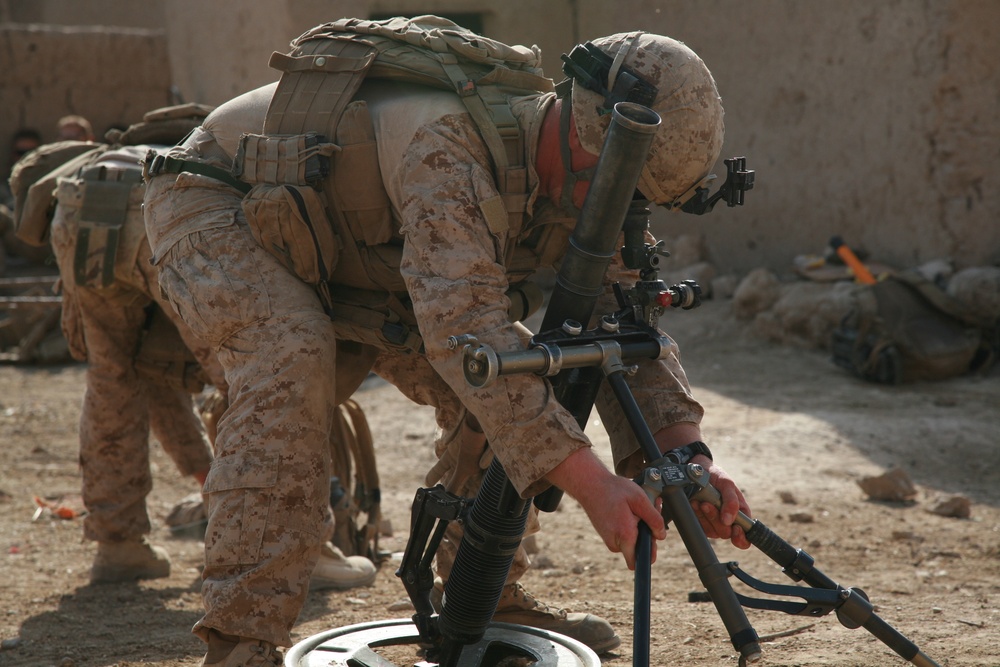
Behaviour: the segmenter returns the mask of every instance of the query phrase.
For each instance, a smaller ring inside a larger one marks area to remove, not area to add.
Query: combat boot
[[[524,589],[519,582],[515,582],[504,587],[492,621],[524,625],[546,630],[570,637],[588,646],[597,654],[605,653],[618,647],[621,641],[610,624],[604,619],[594,615],[585,613],[573,613],[554,608],[538,600]]]
[[[91,583],[112,583],[148,579],[164,578],[170,576],[170,558],[164,549],[152,545],[144,538],[119,542],[98,542],[98,548],[93,563],[90,576]]]
[[[171,533],[176,537],[187,537],[204,540],[208,521],[205,509],[204,499],[200,491],[187,496],[172,508],[165,520],[166,525],[170,528]]]
[[[209,630],[208,650],[201,663],[201,667],[280,667],[282,663],[282,653],[273,645],[265,641],[223,634],[213,630]]]
[[[345,590],[372,584],[377,576],[377,568],[370,560],[362,556],[345,556],[342,551],[330,542],[324,542],[319,560],[310,578],[310,590],[314,591],[329,590]]]

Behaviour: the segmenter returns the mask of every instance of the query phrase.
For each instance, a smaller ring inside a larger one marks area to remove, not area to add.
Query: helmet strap
[[[644,79],[623,63],[625,59],[642,32],[634,32],[627,35],[614,57],[608,54],[590,42],[574,47],[569,54],[562,54],[564,72],[569,79],[604,97],[602,112],[609,113],[617,102],[626,101],[637,103],[645,106],[652,106],[658,93],[657,87]],[[564,81],[557,86],[557,92],[567,86]]]

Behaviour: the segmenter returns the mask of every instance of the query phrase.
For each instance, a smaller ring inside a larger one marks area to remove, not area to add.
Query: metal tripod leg
[[[719,562],[696,517],[682,486],[670,485],[664,487],[662,495],[665,514],[672,519],[727,630],[734,647],[741,655],[741,663],[758,661],[761,654],[757,636],[728,580],[728,568]],[[607,379],[648,460],[655,461],[662,455],[624,377],[624,369],[619,358],[610,355],[603,365]],[[649,665],[649,651],[648,638],[650,631],[648,604],[649,582],[645,575],[640,583],[637,564],[636,586],[644,586],[645,613],[636,608],[636,623],[634,636],[647,638],[642,642],[637,641],[633,657],[633,667],[645,667]],[[643,561],[651,560],[652,540],[640,539],[636,551],[641,548]],[[639,538],[650,530],[644,526]],[[639,627],[640,617],[644,617],[643,627]],[[642,602],[639,591],[635,600]]]

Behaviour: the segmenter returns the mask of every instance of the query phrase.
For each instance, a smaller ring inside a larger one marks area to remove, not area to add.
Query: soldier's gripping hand
[[[639,521],[645,522],[651,529],[654,539],[659,540],[666,538],[666,529],[660,512],[651,502],[639,485],[633,481],[614,474],[601,462],[588,446],[575,451],[546,476],[547,480],[563,490],[579,502],[596,530],[610,551],[622,553],[629,570],[635,570],[635,551]],[[652,554],[654,563],[656,556],[656,544],[654,540]]]
[[[742,529],[733,524],[739,510],[751,517],[750,509],[744,496],[732,478],[710,458],[699,453],[689,461],[703,466],[710,474],[710,483],[717,489],[721,496],[721,509],[708,502],[692,501],[692,507],[707,537],[730,540],[734,546],[746,550],[751,546]],[[681,422],[667,427],[658,431],[655,436],[660,452],[666,452],[703,439],[698,425],[690,422]]]
[[[728,539],[735,546],[741,549],[747,549],[751,546],[742,528],[733,524],[739,510],[748,516],[752,516],[747,501],[738,487],[724,470],[707,457],[699,455],[694,457],[691,461],[706,468],[710,474],[710,483],[721,493],[722,503],[721,509],[708,502],[693,501],[692,506],[704,531],[709,538]]]

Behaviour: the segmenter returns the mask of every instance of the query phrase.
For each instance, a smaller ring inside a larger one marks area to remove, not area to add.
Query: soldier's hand
[[[739,510],[748,516],[752,516],[750,509],[740,489],[724,470],[706,457],[699,455],[692,458],[692,463],[698,463],[710,472],[710,483],[719,491],[722,501],[721,510],[710,502],[692,501],[692,507],[706,535],[710,538],[728,539],[733,545],[741,549],[748,549],[750,544],[741,528],[733,524]]]
[[[550,473],[547,478],[577,500],[586,512],[592,524],[611,552],[622,553],[629,570],[635,569],[635,548],[638,535],[638,522],[643,521],[649,526],[655,539],[660,541],[666,537],[666,528],[659,510],[649,499],[639,485],[633,481],[616,475],[607,469],[589,448],[582,448],[573,453]],[[655,562],[656,545],[654,541],[652,557]]]

